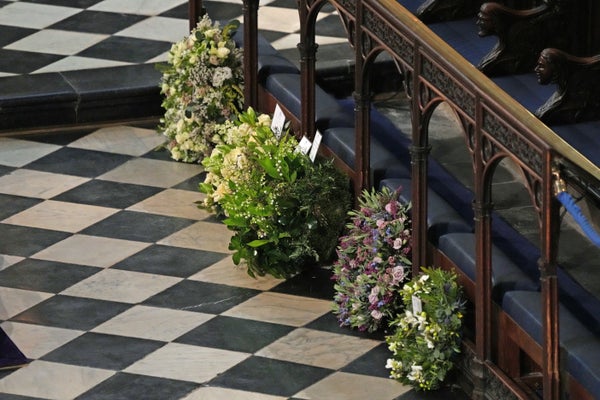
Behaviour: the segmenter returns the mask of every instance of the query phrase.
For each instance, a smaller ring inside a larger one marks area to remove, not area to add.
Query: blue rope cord
[[[573,197],[566,191],[562,191],[556,195],[557,198],[568,212],[571,214],[574,219],[580,226],[586,235],[596,246],[600,247],[600,234],[597,232],[595,230],[587,219],[580,208],[576,203]]]

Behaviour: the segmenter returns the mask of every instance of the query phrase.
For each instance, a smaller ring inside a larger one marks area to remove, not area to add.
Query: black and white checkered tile
[[[233,265],[227,246],[230,233],[213,215],[195,207],[201,195],[196,188],[203,175],[201,166],[171,162],[165,152],[152,150],[164,140],[152,129],[125,126],[67,135],[0,139],[0,326],[32,363],[23,368],[0,372],[0,399],[216,399],[374,399],[417,398],[408,388],[388,378],[385,361],[389,354],[381,335],[366,335],[339,327],[331,311],[332,287],[328,270],[316,268],[286,281],[267,277],[251,279],[244,270]]]
[[[92,69],[165,61],[167,52],[172,44],[185,36],[188,28],[188,6],[186,0],[46,0],[8,1],[0,1],[0,76]],[[261,33],[271,41],[275,48],[287,51],[290,56],[297,58],[297,49],[299,25],[295,1],[286,0],[262,1],[259,16]],[[340,44],[346,46],[343,30],[332,8],[321,12],[318,41],[323,47],[322,56],[333,57],[331,45]],[[205,6],[210,17],[215,20],[242,19],[242,1],[206,1]]]
[[[187,0],[0,0],[0,133],[54,126],[101,123],[115,121],[155,118],[162,114],[159,86],[160,74],[155,65],[166,60],[171,44],[187,36],[189,27]],[[260,32],[285,56],[299,66],[299,53],[296,46],[299,41],[298,17],[295,0],[266,0],[261,2],[259,13]],[[317,64],[325,63],[327,67],[339,62],[345,65],[353,58],[338,17],[332,7],[326,7],[320,15],[317,40],[320,46]],[[234,19],[242,20],[242,2],[237,0],[216,1],[206,0],[205,7],[212,20],[226,21]]]

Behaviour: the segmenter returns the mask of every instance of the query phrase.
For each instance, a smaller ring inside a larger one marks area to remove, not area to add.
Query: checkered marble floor
[[[188,0],[0,0],[0,130],[2,134],[54,126],[66,126],[157,118],[164,112],[160,107],[162,97],[159,92],[160,73],[155,64],[166,61],[170,47],[189,33]],[[260,33],[299,67],[299,24],[295,0],[262,0],[259,9]],[[326,6],[320,14],[317,26],[319,49],[317,68],[332,73],[341,63],[344,70],[354,59],[339,18],[331,6]],[[242,0],[206,0],[204,4],[208,14],[215,21],[243,20]]]
[[[188,0],[0,0],[0,76],[94,69],[165,61],[170,45],[188,34]],[[298,59],[297,49],[299,24],[295,0],[264,0],[259,9],[259,22],[262,32],[277,49],[286,50],[291,58]],[[320,18],[318,43],[322,44],[324,57],[339,55],[331,50],[332,44],[348,47],[338,18],[331,8],[323,11]],[[242,19],[242,2],[238,0],[206,1],[205,6],[210,17],[214,20]]]
[[[164,141],[153,128],[122,126],[68,134],[0,139],[0,326],[32,362],[21,369],[0,372],[0,399],[185,399],[189,400],[234,399],[272,400],[279,399],[421,399],[406,387],[388,378],[385,362],[389,354],[381,335],[367,335],[339,327],[330,309],[333,292],[328,270],[316,268],[286,281],[266,277],[254,279],[233,264],[227,246],[230,235],[225,226],[211,214],[197,208],[194,203],[202,198],[196,187],[203,178],[202,167],[171,161],[165,151],[153,150]],[[460,398],[445,394],[438,399]]]

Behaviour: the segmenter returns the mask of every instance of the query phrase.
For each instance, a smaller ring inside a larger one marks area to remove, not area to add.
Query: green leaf
[[[271,209],[267,208],[250,207],[248,210],[252,215],[264,217],[271,216],[273,213]]]
[[[279,175],[274,165],[273,164],[273,160],[269,158],[265,157],[258,160],[258,161],[261,166],[269,176],[275,179],[279,179]]]
[[[271,242],[271,240],[267,239],[257,239],[248,243],[248,246],[255,248],[262,246]]]
[[[241,256],[240,252],[236,252],[232,254],[232,260],[235,265],[239,265],[239,264],[241,261]]]
[[[240,22],[237,20],[231,20],[228,24],[223,27],[222,32],[224,36],[229,37],[233,36],[237,30],[240,26]]]
[[[246,220],[245,218],[233,216],[225,219],[223,221],[224,224],[229,227],[244,227],[247,225]]]
[[[256,119],[256,115],[254,111],[250,106],[246,111],[239,114],[238,116],[239,122],[244,123],[246,123],[253,126]]]
[[[212,193],[212,192],[214,188],[212,184],[210,184],[202,182],[202,183],[199,184],[199,191],[202,193],[207,194]]]
[[[171,65],[168,64],[163,62],[164,63],[157,63],[156,62],[155,67],[159,72],[163,73],[168,72],[172,69]]]

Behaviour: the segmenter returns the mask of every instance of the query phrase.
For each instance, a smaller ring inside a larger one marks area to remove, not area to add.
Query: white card
[[[305,136],[304,135],[298,144],[296,150],[302,153],[303,154],[307,154],[310,149],[312,144],[309,139]]]
[[[412,296],[412,302],[413,314],[421,314],[422,312],[422,303],[421,299],[415,296]]]
[[[280,107],[277,103],[274,113],[271,126],[271,130],[275,133],[275,136],[279,139],[283,131],[283,130],[285,123],[285,116],[282,109]]]
[[[317,130],[313,141],[309,157],[314,162],[322,139],[322,134]]]

